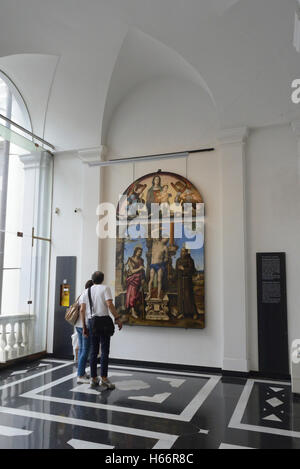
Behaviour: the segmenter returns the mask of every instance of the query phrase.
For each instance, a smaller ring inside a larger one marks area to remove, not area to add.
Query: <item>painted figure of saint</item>
[[[178,304],[177,306],[179,314],[178,319],[183,318],[197,318],[197,311],[194,299],[193,284],[193,276],[196,272],[194,261],[191,256],[189,252],[186,248],[182,248],[180,257],[176,262],[177,282],[178,300]]]
[[[162,191],[161,180],[161,176],[157,175],[153,177],[152,184],[151,188],[148,190],[147,197],[147,206],[148,212],[150,215],[151,211],[151,204],[154,203],[159,203],[159,198]]]
[[[128,309],[133,317],[137,320],[138,315],[135,309],[136,304],[143,301],[143,297],[142,286],[144,282],[145,278],[145,274],[144,261],[141,256],[143,251],[141,247],[136,247],[132,257],[129,257],[125,267],[126,277],[126,309]]]
[[[176,184],[172,183],[171,184],[173,188],[176,192],[176,195],[174,201],[176,203],[193,203],[191,204],[201,203],[201,199],[198,194],[195,194],[193,190],[192,190],[188,187],[187,183],[181,181],[177,181]]]
[[[143,204],[146,202],[142,199],[142,195],[144,191],[147,186],[147,184],[137,184],[134,188],[133,192],[132,193],[127,199],[128,208],[127,209],[127,213],[129,218],[133,218],[137,216],[138,206],[138,204]]]
[[[157,298],[161,298],[161,294],[163,290],[166,286],[167,280],[167,265],[169,253],[168,252],[168,246],[167,246],[169,239],[165,238],[161,240],[154,240],[152,247],[152,253],[150,269],[150,278],[148,286],[148,299],[152,297],[152,288],[154,281],[155,275],[157,275]]]

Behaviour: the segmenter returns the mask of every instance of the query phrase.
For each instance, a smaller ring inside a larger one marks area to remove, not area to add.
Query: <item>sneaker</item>
[[[90,382],[90,378],[86,373],[84,376],[80,377],[78,375],[77,380],[77,384],[85,384]]]
[[[115,389],[115,385],[112,383],[107,379],[108,380],[101,380],[101,386],[102,386],[107,389],[109,390],[113,390]]]
[[[97,378],[98,379],[93,380],[95,379],[90,379],[90,388],[93,389],[98,389],[99,387],[99,379]]]

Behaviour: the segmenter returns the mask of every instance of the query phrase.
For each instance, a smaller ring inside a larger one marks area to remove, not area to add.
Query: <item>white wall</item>
[[[48,350],[51,351],[54,298],[55,260],[58,255],[74,255],[78,257],[77,280],[77,292],[81,291],[84,282],[93,270],[99,268],[105,272],[105,280],[114,290],[115,262],[115,240],[101,240],[99,253],[95,228],[97,222],[95,212],[101,187],[101,201],[117,203],[118,197],[134,179],[159,169],[174,172],[187,177],[200,190],[206,205],[206,328],[202,330],[190,330],[126,326],[121,332],[117,332],[112,341],[111,356],[115,358],[202,366],[223,367],[224,331],[229,331],[233,345],[242,332],[233,326],[224,328],[223,322],[228,320],[223,310],[223,264],[222,239],[224,226],[222,222],[222,184],[224,177],[222,170],[222,152],[216,151],[211,153],[201,153],[190,155],[187,166],[184,160],[167,160],[160,162],[139,163],[135,165],[123,165],[102,169],[102,185],[98,172],[83,164],[74,153],[60,154],[55,159],[53,209],[60,207],[60,215],[53,215],[52,251],[50,297],[50,312]],[[247,236],[246,253],[248,285],[248,345],[250,369],[258,370],[256,283],[256,252],[267,251],[283,251],[287,253],[287,278],[289,341],[299,337],[300,325],[299,309],[300,305],[298,273],[300,265],[299,233],[300,225],[300,191],[296,139],[288,125],[251,131],[246,147],[246,228]],[[228,295],[235,303],[236,295],[236,284],[227,281]],[[73,213],[76,207],[83,208],[83,212],[78,214]],[[232,266],[228,266],[228,278],[230,274]]]
[[[124,191],[133,179],[158,169],[174,172],[188,177],[200,191],[206,204],[206,328],[202,330],[193,330],[139,327],[125,327],[121,332],[117,332],[112,341],[111,356],[115,358],[161,362],[220,367],[222,363],[222,321],[221,298],[221,268],[220,259],[221,255],[220,198],[220,157],[218,152],[194,154],[190,156],[187,165],[184,160],[167,160],[157,166],[156,162],[136,164],[135,171],[132,165],[123,165],[102,170],[102,201],[117,203],[119,194]],[[98,250],[96,234],[96,219],[95,215],[99,191],[99,179],[95,179],[95,169],[91,169],[84,165],[74,153],[65,153],[55,157],[54,176],[53,213],[57,207],[61,210],[59,215],[53,214],[51,267],[50,272],[49,326],[48,342],[48,351],[52,352],[52,345],[54,313],[56,256],[77,256],[77,290],[79,294],[83,283],[98,266]],[[99,268],[105,272],[105,282],[111,285],[114,291],[115,261],[115,240],[102,240],[100,248]],[[90,201],[89,207],[91,216],[87,221],[87,207],[79,214],[74,214],[74,208],[83,207],[83,200]]]
[[[299,176],[296,137],[289,126],[278,126],[252,131],[248,142],[246,158],[246,176],[248,267],[249,327],[250,365],[252,370],[258,370],[257,305],[256,282],[256,252],[286,252],[287,272],[288,328],[290,345],[293,339],[300,338],[300,302],[299,287],[300,253],[299,241],[300,225],[300,181]]]
[[[76,289],[78,295],[83,291],[85,282],[90,278],[91,273],[98,269],[98,240],[96,234],[96,227],[97,223],[96,210],[99,201],[100,179],[99,169],[91,169],[79,159],[77,153],[66,152],[55,156],[54,163],[53,204],[52,233],[52,244],[50,268],[49,303],[48,339],[47,348],[48,352],[52,352],[53,338],[56,267],[56,256],[77,256]],[[57,207],[60,214],[54,214]],[[82,209],[77,213],[73,210]]]

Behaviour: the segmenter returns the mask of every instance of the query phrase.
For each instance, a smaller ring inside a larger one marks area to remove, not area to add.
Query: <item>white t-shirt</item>
[[[88,302],[86,305],[86,312],[85,321],[87,325],[88,314],[90,314],[90,307]],[[81,317],[79,314],[79,317],[76,323],[75,322],[75,327],[83,328],[82,323]],[[87,290],[86,289],[80,296],[78,302],[80,306],[83,302],[84,295],[86,290],[87,293]]]
[[[111,291],[109,287],[101,284],[102,285],[93,285],[91,288],[91,296],[93,307],[93,315],[100,316],[105,316],[109,315],[109,309],[105,301],[112,300],[112,296]],[[88,290],[86,290],[83,295],[82,303],[86,304],[86,317],[91,318],[91,313],[89,305],[89,301]]]

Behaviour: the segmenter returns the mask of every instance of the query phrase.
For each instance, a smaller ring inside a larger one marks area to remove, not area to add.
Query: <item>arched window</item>
[[[28,135],[12,124],[14,123],[32,133],[31,119],[26,104],[17,88],[4,72],[0,72],[0,362],[43,351],[46,349],[46,336],[48,279],[50,244],[50,231],[52,188],[52,156],[29,140]]]
[[[32,127],[30,118],[28,110],[24,100],[21,95],[19,91],[12,81],[8,77],[7,75],[0,71],[0,114],[1,114],[10,119],[16,123],[30,131],[32,131]],[[4,120],[0,120],[0,124],[4,124]]]
[[[10,130],[10,123],[2,118],[0,120],[1,127],[0,132],[0,239],[0,314],[16,313],[17,304],[13,305],[13,301],[9,300],[8,287],[13,282],[17,283],[18,271],[19,259],[21,254],[20,249],[20,244],[16,245],[15,240],[13,240],[12,235],[21,215],[22,209],[22,197],[15,196],[17,193],[23,195],[24,191],[24,172],[23,165],[19,157],[28,151],[12,143],[6,134],[6,129]],[[30,118],[25,103],[16,87],[4,73],[0,71],[0,114],[29,130],[31,130]]]

